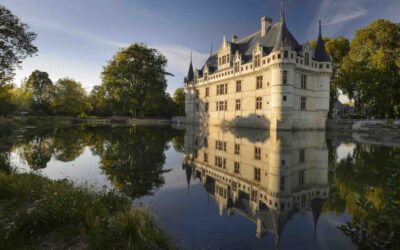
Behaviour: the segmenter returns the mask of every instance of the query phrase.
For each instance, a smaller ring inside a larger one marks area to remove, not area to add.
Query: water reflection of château
[[[326,145],[324,132],[285,132],[243,129],[227,129],[219,127],[211,127],[203,128],[187,127],[185,137],[185,153],[183,165],[188,179],[188,186],[192,176],[200,178],[206,190],[216,200],[221,216],[225,211],[229,214],[238,213],[256,223],[256,237],[263,237],[269,232],[274,234],[277,245],[285,224],[297,213],[306,214],[310,209],[313,214],[315,232],[322,207],[329,194],[328,177],[328,150]]]

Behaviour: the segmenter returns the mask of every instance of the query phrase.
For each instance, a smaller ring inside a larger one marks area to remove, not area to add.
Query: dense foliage
[[[154,223],[154,219],[150,212],[143,208],[133,208],[129,199],[115,192],[105,190],[96,192],[88,187],[77,187],[65,180],[55,181],[33,174],[8,174],[0,171],[0,208],[2,212],[0,216],[0,245],[6,249],[117,249],[170,249],[171,245],[168,239],[158,228]]]
[[[52,95],[54,90],[53,87],[53,83],[49,77],[48,73],[35,70],[29,77],[26,83],[26,87],[32,94],[33,99],[32,108],[35,110],[46,112],[50,112],[50,104],[52,99]]]
[[[51,110],[56,114],[67,115],[71,116],[84,115],[91,111],[91,106],[87,97],[86,93],[81,84],[71,79],[65,78],[67,79],[61,79],[55,84],[54,89],[53,98],[51,102]]]
[[[166,115],[172,103],[171,97],[166,94],[166,89],[167,85],[165,77],[165,70],[167,63],[166,58],[156,50],[148,47],[142,44],[134,44],[117,53],[104,69],[102,73],[102,87],[107,101],[111,108],[112,113],[118,115],[128,115],[136,117],[142,117],[148,115]]]
[[[393,118],[400,115],[400,24],[391,22],[387,20],[375,20],[368,26],[357,31],[350,45],[350,51],[345,57],[339,71],[337,84],[349,97],[355,101],[355,106],[358,111],[371,116],[375,116],[381,118]]]
[[[2,5],[0,5],[0,86],[1,86],[11,81],[16,67],[18,67],[23,59],[36,53],[38,49],[32,44],[36,37],[36,34],[28,30],[28,26],[20,21],[19,18],[14,15]]]

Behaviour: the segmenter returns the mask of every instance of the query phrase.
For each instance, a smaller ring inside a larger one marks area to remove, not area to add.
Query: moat
[[[149,207],[155,211],[159,225],[172,239],[175,245],[184,249],[271,249],[275,247],[287,249],[356,249],[357,245],[340,227],[349,222],[373,221],[375,214],[367,212],[361,208],[359,202],[367,202],[371,207],[369,211],[387,213],[386,207],[391,201],[390,192],[393,182],[393,170],[399,168],[397,158],[400,154],[400,147],[381,145],[364,139],[362,143],[350,137],[345,138],[321,132],[269,132],[261,130],[182,127],[182,128],[139,126],[126,128],[87,128],[81,127],[59,128],[27,128],[20,131],[19,135],[10,139],[1,131],[1,151],[11,151],[11,163],[21,172],[33,172],[55,179],[67,178],[78,184],[88,184],[97,189],[114,189],[130,197],[135,205]],[[373,227],[365,231],[365,237],[375,234]]]

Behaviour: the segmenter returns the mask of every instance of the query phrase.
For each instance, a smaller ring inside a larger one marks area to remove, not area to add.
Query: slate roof
[[[242,63],[246,63],[253,60],[253,51],[257,44],[261,44],[264,54],[267,55],[275,51],[279,51],[282,46],[290,46],[292,50],[298,53],[301,52],[303,48],[286,26],[287,25],[283,17],[280,22],[273,24],[267,31],[266,36],[261,36],[261,31],[255,33],[242,39],[235,43],[230,42],[231,48],[231,52],[233,55],[238,51],[242,58]],[[320,25],[320,30],[313,59],[319,62],[330,62],[330,58],[325,49],[325,45],[321,33],[321,23]],[[205,66],[207,65],[211,74],[214,73],[218,70],[218,53],[216,52],[211,55],[201,69],[195,71],[199,77],[203,76]],[[190,65],[188,77],[187,78],[191,77],[190,73],[193,66]]]
[[[261,45],[265,54],[269,54],[272,52],[280,50],[281,45],[285,44],[290,46],[294,51],[300,52],[302,48],[300,44],[288,29],[285,22],[279,22],[272,25],[268,30],[265,36],[261,37],[261,31],[255,33],[249,36],[242,39],[236,43],[231,43],[231,48],[232,54],[235,54],[237,50],[241,55],[244,63],[248,62],[252,60],[253,50],[258,43]],[[218,67],[218,62],[217,53],[213,53],[207,60],[205,64],[202,68],[203,70],[205,65],[208,65],[210,72],[215,72]]]
[[[330,58],[328,54],[326,53],[324,40],[323,40],[321,32],[321,22],[320,20],[319,30],[319,34],[315,50],[315,57],[314,59],[319,62],[330,62]]]

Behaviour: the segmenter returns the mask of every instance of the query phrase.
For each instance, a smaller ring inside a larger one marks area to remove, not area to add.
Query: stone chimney
[[[232,38],[232,43],[237,43],[238,39],[238,36],[237,35],[233,35]]]
[[[272,25],[273,20],[270,18],[265,16],[261,18],[261,35],[263,38],[266,34],[268,30]]]

